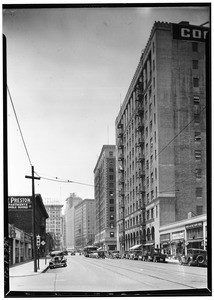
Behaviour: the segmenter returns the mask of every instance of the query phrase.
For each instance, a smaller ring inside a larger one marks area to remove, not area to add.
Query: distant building
[[[62,215],[61,219],[62,229],[61,239],[62,249],[65,250],[67,249],[66,236],[66,228],[65,215]]]
[[[75,220],[75,248],[76,250],[80,250],[84,248],[84,246],[89,245],[93,245],[94,241],[95,231],[95,200],[93,199],[84,199],[84,200],[75,206],[75,210],[74,214]]]
[[[8,199],[8,223],[25,232],[26,233],[31,234],[33,233],[32,224],[32,196],[9,196]],[[35,197],[35,234],[41,236],[41,241],[45,241],[46,235],[46,220],[49,216],[44,205],[43,200],[40,194],[36,194]],[[43,256],[45,252],[45,247],[40,246],[40,255]]]
[[[56,238],[55,246],[55,250],[62,250],[62,234],[63,230],[62,225],[62,209],[63,205],[62,204],[61,205],[59,200],[52,198],[44,198],[45,206],[46,209],[49,215],[49,217],[46,221],[46,231],[50,233],[54,233]]]
[[[83,199],[74,194],[76,193],[72,193],[66,200],[65,215],[66,233],[66,245],[68,250],[74,250],[75,248],[75,229],[74,214],[74,210],[75,206],[81,202],[82,200]]]
[[[155,22],[128,91],[116,120],[117,148],[117,178],[118,236],[118,247],[122,250],[126,250],[135,244],[153,245],[160,248],[160,230],[164,225],[187,219],[190,212],[195,216],[205,214],[207,209],[206,180],[206,108],[207,99],[206,90],[206,34],[210,29],[206,27],[190,25],[188,21],[177,24],[161,22]],[[182,248],[188,245],[182,240]]]
[[[101,152],[94,170],[95,196],[95,211],[96,215],[95,240],[95,245],[101,247],[105,250],[116,250],[116,242],[117,238],[116,233],[116,160],[115,145],[103,145]]]

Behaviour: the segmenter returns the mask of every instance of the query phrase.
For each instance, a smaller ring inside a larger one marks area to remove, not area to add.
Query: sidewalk
[[[9,276],[12,277],[30,276],[34,275],[38,275],[44,272],[48,269],[49,265],[49,259],[46,259],[46,262],[44,258],[40,258],[39,261],[39,270],[37,267],[37,272],[34,272],[34,262],[33,260],[28,262],[16,265],[10,266],[9,269]],[[38,264],[37,262],[37,266],[38,268]]]

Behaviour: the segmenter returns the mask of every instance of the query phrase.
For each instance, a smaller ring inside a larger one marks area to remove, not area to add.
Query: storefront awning
[[[128,250],[137,250],[141,248],[142,244],[138,244],[133,246]]]
[[[146,243],[148,244],[143,244],[143,246],[151,246],[155,244],[153,243]]]

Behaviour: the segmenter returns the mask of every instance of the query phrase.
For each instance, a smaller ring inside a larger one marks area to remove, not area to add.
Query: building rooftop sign
[[[13,197],[8,197],[8,208],[9,210],[13,209],[18,210],[16,209],[20,210],[20,209],[24,210],[28,209],[32,209],[32,201],[31,197],[27,196],[28,197],[22,196],[11,196]]]
[[[173,39],[190,40],[204,42],[206,41],[206,36],[209,31],[209,28],[200,26],[196,26],[190,25],[186,23],[180,24],[173,24]]]

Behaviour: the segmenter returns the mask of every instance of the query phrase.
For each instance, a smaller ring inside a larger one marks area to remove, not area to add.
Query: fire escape
[[[119,229],[120,227],[119,234],[119,241],[121,246],[120,247],[124,252],[125,250],[125,206],[124,199],[125,195],[124,184],[124,153],[123,134],[123,124],[119,123],[117,128],[118,148],[118,158],[119,166],[118,170],[119,174],[118,182],[119,188]]]
[[[137,171],[138,175],[137,179],[138,183],[138,193],[137,195],[138,199],[139,207],[141,211],[141,224],[142,233],[140,237],[140,244],[145,243],[145,237],[142,232],[145,232],[146,225],[145,220],[145,153],[144,132],[144,115],[143,94],[142,90],[139,85],[136,92],[136,95],[137,107],[135,116],[136,118],[136,136],[137,158]]]

